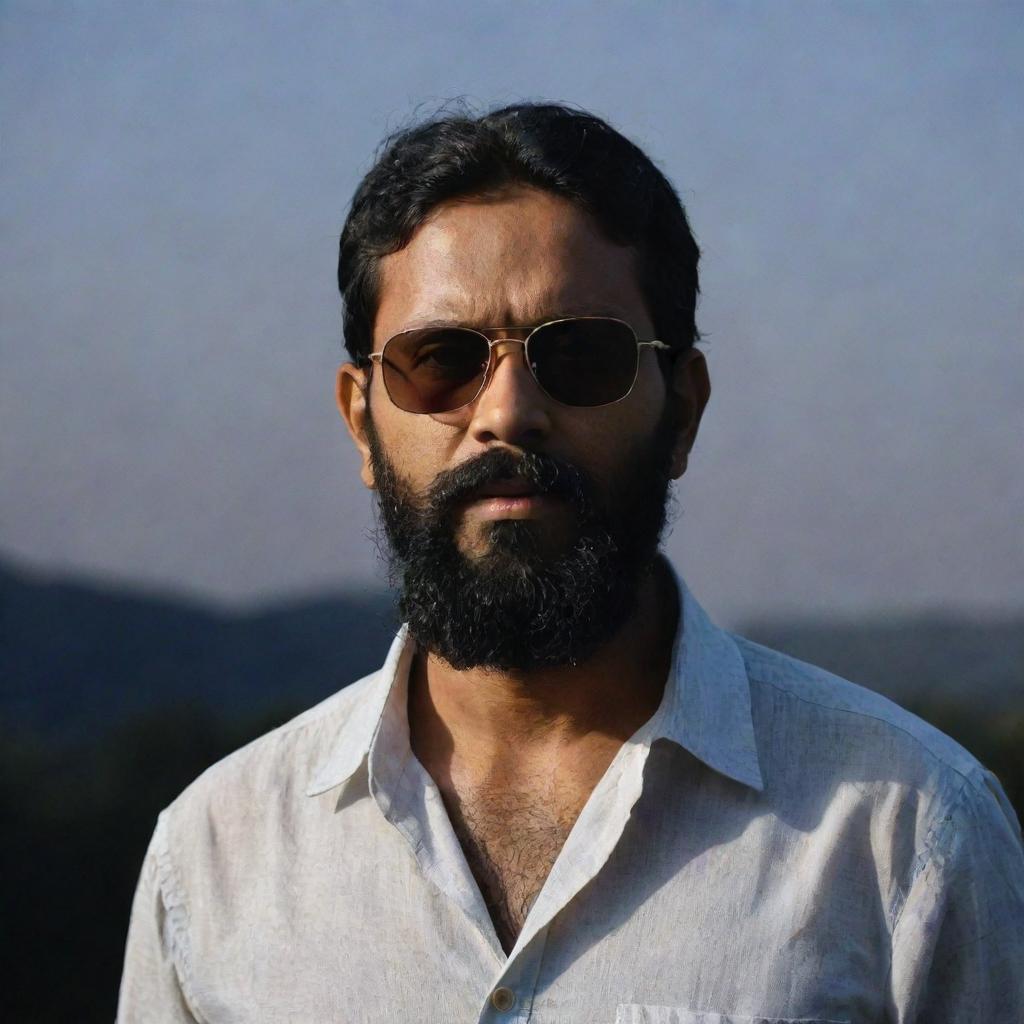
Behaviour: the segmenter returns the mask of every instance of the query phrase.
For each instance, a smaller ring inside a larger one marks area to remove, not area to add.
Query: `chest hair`
[[[538,786],[535,790],[482,787],[457,794],[450,792],[444,797],[453,828],[479,886],[504,949],[510,951],[534,900],[543,885],[585,802],[585,793],[552,793],[549,786]]]

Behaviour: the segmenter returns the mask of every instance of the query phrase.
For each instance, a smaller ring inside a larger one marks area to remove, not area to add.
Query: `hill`
[[[348,592],[267,604],[250,612],[228,612],[177,597],[111,587],[89,580],[46,579],[0,561],[0,720],[48,736],[90,735],[145,710],[197,704],[219,714],[254,713],[280,706],[306,707],[379,666],[396,627],[391,596],[383,591]],[[857,621],[752,622],[741,633],[874,689],[911,708],[960,706],[993,714],[1024,706],[1024,620],[981,622],[947,616]]]

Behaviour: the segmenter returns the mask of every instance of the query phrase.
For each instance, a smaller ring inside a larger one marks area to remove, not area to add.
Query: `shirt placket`
[[[462,910],[481,942],[476,948],[485,947],[489,954],[481,954],[479,978],[491,980],[486,986],[478,1019],[496,1024],[510,1024],[529,1021],[548,932],[547,925],[537,930],[528,943],[519,943],[509,956],[504,953],[482,896],[452,827],[438,789],[418,760],[409,751],[401,765],[392,760],[377,780],[376,798],[386,817],[407,840],[424,875]],[[466,955],[471,955],[469,943]]]
[[[405,712],[405,679],[400,679],[371,744],[369,760],[371,792],[386,819],[405,837],[424,875],[461,909],[480,941],[467,944],[467,958],[477,950],[481,981],[491,979],[484,992],[477,1020],[494,1024],[523,1024],[530,1020],[551,922],[576,894],[597,875],[617,844],[631,812],[642,791],[644,769],[653,738],[658,735],[665,706],[621,747],[584,807],[529,912],[513,949],[506,958],[483,898],[451,823],[436,784],[412,753],[408,740],[408,722]]]
[[[644,769],[650,750],[651,737],[657,733],[657,723],[653,720],[624,744],[587,802],[530,910],[518,939],[503,968],[496,976],[479,1014],[479,1022],[524,1024],[531,1019],[538,981],[552,920],[601,870],[619,841],[632,810],[642,791]]]
[[[548,927],[544,926],[534,937],[528,945],[517,952],[514,950],[493,981],[478,1018],[480,1024],[525,1024],[530,1020],[536,988],[548,935]]]

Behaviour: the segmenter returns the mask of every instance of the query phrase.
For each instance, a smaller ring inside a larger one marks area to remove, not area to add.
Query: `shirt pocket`
[[[700,1011],[695,1011],[680,1007],[646,1004],[619,1004],[616,1013],[615,1024],[849,1024],[849,1022],[822,1018],[789,1018],[729,1015]]]

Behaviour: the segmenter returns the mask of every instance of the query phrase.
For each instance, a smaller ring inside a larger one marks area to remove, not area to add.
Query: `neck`
[[[504,774],[537,758],[590,746],[616,748],[653,715],[661,699],[671,662],[672,643],[678,615],[678,598],[667,567],[660,558],[642,583],[634,615],[586,663],[527,672],[509,672],[481,669],[457,670],[431,654],[417,656],[410,678],[409,705],[410,737],[413,750],[428,767],[456,763],[474,766],[485,775]]]

